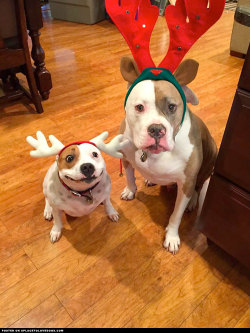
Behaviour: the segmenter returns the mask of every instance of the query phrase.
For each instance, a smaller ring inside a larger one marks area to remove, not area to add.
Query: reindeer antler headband
[[[129,90],[125,100],[125,104],[130,93],[135,85],[144,80],[164,80],[169,81],[176,86],[186,106],[186,101],[185,96],[180,86],[172,74],[181,62],[185,55],[196,41],[219,19],[223,12],[225,5],[225,0],[176,0],[176,5],[170,5],[166,8],[165,15],[170,34],[170,40],[168,52],[158,67],[156,67],[150,53],[149,45],[152,33],[159,14],[159,9],[155,6],[151,5],[150,0],[106,0],[106,8],[111,18],[125,39],[142,74],[133,84]],[[185,113],[185,106],[184,107],[183,120]]]
[[[120,151],[128,144],[128,140],[123,140],[123,135],[118,135],[110,142],[106,144],[104,141],[108,136],[108,132],[104,132],[98,136],[94,138],[89,141],[80,141],[71,143],[65,146],[54,136],[52,135],[49,136],[49,140],[51,144],[51,146],[48,145],[46,138],[42,132],[38,130],[37,135],[37,140],[31,136],[27,136],[26,140],[31,146],[35,148],[35,150],[31,151],[30,154],[33,157],[46,157],[56,155],[60,155],[64,149],[72,145],[89,144],[93,145],[103,152],[111,156],[122,159],[123,155]]]

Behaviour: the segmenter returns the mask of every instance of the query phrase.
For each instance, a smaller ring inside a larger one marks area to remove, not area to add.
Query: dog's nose
[[[89,163],[84,163],[86,164],[82,164],[80,167],[81,173],[87,177],[88,177],[92,176],[95,170],[95,168],[93,164]]]
[[[166,128],[161,124],[153,124],[148,127],[148,134],[152,137],[156,139],[159,139],[165,136],[166,132]]]

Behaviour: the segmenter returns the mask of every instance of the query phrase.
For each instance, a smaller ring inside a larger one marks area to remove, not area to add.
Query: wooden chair
[[[8,46],[4,38],[3,27],[0,32],[0,77],[3,81],[3,85],[10,84],[12,89],[6,93],[6,96],[0,98],[0,102],[5,102],[14,98],[21,97],[19,96],[25,94],[34,104],[38,113],[43,113],[43,108],[41,102],[41,98],[38,91],[35,79],[31,62],[31,58],[28,45],[28,38],[23,0],[13,0],[15,13],[14,17],[17,21],[8,23],[16,25],[17,37],[17,47]],[[26,76],[30,91],[30,93],[25,90],[19,83],[19,81],[16,76],[16,72],[22,72]]]

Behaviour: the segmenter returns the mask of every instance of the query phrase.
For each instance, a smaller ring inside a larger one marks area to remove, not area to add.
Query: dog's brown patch
[[[159,80],[161,81],[155,81],[154,83],[155,95],[155,99],[156,107],[159,113],[164,115],[170,123],[173,128],[174,137],[176,135],[179,129],[181,122],[183,114],[183,101],[180,94],[173,84],[169,82]],[[171,112],[168,108],[170,104],[174,104],[178,107],[175,112]]]
[[[77,145],[73,145],[68,147],[60,154],[58,161],[58,166],[59,170],[65,169],[69,169],[73,167],[78,161],[80,155],[80,151]],[[72,162],[67,162],[66,159],[68,155],[70,155],[74,156],[74,158]]]
[[[120,134],[124,134],[124,133],[126,129],[126,122],[125,118],[124,118],[120,126],[119,133]]]
[[[217,154],[217,148],[215,142],[210,133],[208,129],[201,119],[189,111],[191,124],[191,127],[189,135],[190,142],[194,145],[193,151],[188,161],[184,172],[186,176],[186,181],[183,187],[183,191],[187,197],[191,197],[193,193],[194,189],[199,193],[204,183],[211,175],[213,171]]]

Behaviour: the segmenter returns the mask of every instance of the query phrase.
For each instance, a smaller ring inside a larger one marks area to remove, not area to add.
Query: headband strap
[[[69,144],[65,146],[64,146],[58,154],[59,157],[63,151],[68,147],[74,145],[89,144],[90,144],[96,147],[97,149],[97,145],[94,143],[90,141],[76,141],[78,142],[74,142]]]

